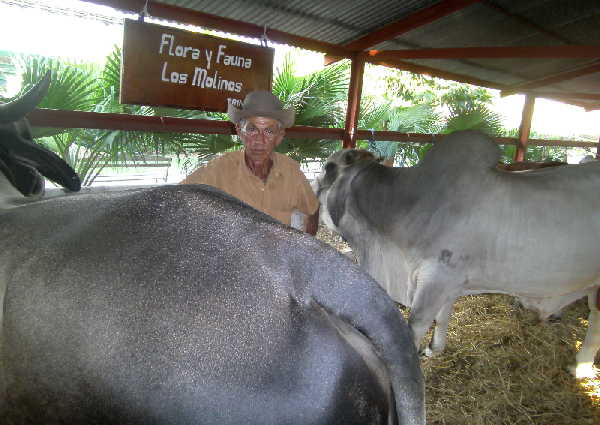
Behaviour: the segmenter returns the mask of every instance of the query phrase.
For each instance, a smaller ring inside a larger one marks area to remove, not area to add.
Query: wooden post
[[[519,130],[519,139],[515,153],[514,160],[516,162],[520,162],[525,160],[528,141],[530,133],[533,113],[534,112],[535,96],[530,95],[526,95],[524,107],[523,106],[522,118]]]
[[[596,150],[596,159],[599,160],[600,160],[600,137],[598,140],[598,144]]]
[[[343,148],[354,148],[356,144],[356,137],[357,125],[360,109],[360,103],[362,90],[363,78],[365,63],[364,59],[358,55],[355,55],[352,59],[350,80],[348,98],[348,104],[343,141]]]

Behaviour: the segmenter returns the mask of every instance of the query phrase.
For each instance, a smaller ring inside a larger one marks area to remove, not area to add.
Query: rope
[[[267,25],[265,24],[263,28],[263,34],[260,38],[261,46],[267,48],[268,46],[268,42],[270,41],[267,36]]]
[[[139,19],[137,19],[141,22],[144,22],[144,18],[147,16],[149,16],[148,9],[148,1],[150,0],[146,0],[144,5],[139,15]]]

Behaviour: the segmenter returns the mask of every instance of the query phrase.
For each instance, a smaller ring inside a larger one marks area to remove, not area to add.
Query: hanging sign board
[[[239,106],[248,92],[255,90],[271,90],[274,49],[163,26],[130,20],[126,20],[124,30],[120,99],[121,103],[160,106],[166,106],[211,111],[226,112],[228,103]]]

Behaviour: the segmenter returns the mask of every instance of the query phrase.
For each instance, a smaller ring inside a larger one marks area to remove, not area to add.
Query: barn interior
[[[155,18],[258,39],[264,37],[273,42],[325,53],[326,64],[343,58],[350,59],[352,64],[345,128],[294,127],[287,132],[289,138],[316,138],[343,141],[343,147],[352,147],[360,139],[422,143],[431,142],[433,135],[411,134],[388,131],[371,132],[357,127],[365,62],[500,90],[504,96],[520,92],[527,96],[518,138],[497,138],[498,143],[517,145],[515,161],[524,160],[527,145],[598,148],[594,142],[529,139],[532,118],[536,97],[548,98],[592,110],[600,109],[600,34],[597,29],[600,4],[593,0],[562,1],[558,0],[535,0],[524,2],[504,0],[413,0],[409,1],[377,0],[370,2],[269,1],[239,0],[220,2],[194,0],[83,0],[134,14],[145,13]],[[99,114],[87,112],[36,110],[29,115],[31,123],[40,127],[87,128],[181,132],[194,131],[207,134],[235,134],[229,123],[210,120],[183,121],[170,118]]]
[[[537,98],[546,98],[581,107],[587,111],[600,109],[600,5],[597,0],[531,0],[527,1],[495,0],[374,0],[370,1],[262,0],[234,0],[223,2],[204,0],[83,0],[128,12],[259,39],[265,35],[270,41],[325,53],[328,65],[345,58],[352,61],[345,128],[298,127],[289,129],[288,137],[312,137],[342,141],[342,147],[353,147],[359,139],[429,143],[435,136],[383,131],[372,132],[357,127],[364,67],[370,63],[499,90],[505,95],[520,93],[527,95],[518,138],[497,138],[498,143],[517,145],[515,161],[524,160],[528,145],[574,146],[600,148],[599,143],[530,139],[531,119]],[[576,382],[564,367],[572,360],[585,332],[587,305],[581,301],[566,309],[560,323],[538,323],[534,314],[516,305],[510,297],[498,295],[465,297],[456,305],[449,333],[449,344],[442,356],[423,361],[427,384],[428,424],[600,424],[600,381]],[[198,133],[233,134],[234,130],[230,123],[204,120],[186,120],[74,111],[54,111],[38,109],[28,116],[33,126],[188,132],[192,126]],[[345,247],[340,239],[322,229],[319,236],[338,249]]]

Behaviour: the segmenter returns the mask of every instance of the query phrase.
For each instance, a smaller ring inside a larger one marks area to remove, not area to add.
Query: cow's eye
[[[330,162],[326,164],[325,168],[325,172],[328,173],[333,173],[336,168],[336,164]]]

